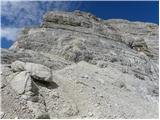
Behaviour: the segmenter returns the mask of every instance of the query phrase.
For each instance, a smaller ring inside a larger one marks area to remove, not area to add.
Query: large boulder
[[[16,61],[12,63],[11,66],[11,67],[14,72],[18,72],[26,70],[24,69],[25,63],[20,61]]]
[[[51,69],[43,65],[39,64],[30,63],[26,63],[25,66],[25,70],[29,72],[30,72],[31,75],[34,79],[39,80],[50,82],[51,82],[52,78],[51,80],[52,77],[52,74]]]
[[[46,82],[51,82],[52,74],[51,69],[45,66],[40,64],[30,63],[29,62],[25,63],[21,61],[16,61],[11,64],[12,71],[16,72],[27,71],[30,73],[31,77],[32,77],[37,80],[48,81]]]
[[[21,71],[23,72],[17,73],[17,74],[12,80],[11,82],[10,80],[10,84],[13,89],[19,94],[27,93],[28,94],[27,92],[31,92],[30,93],[35,91],[35,89],[37,89],[30,76],[29,72],[25,71]]]

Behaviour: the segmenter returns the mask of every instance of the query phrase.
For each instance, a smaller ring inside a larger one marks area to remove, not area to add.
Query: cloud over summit
[[[22,27],[26,25],[32,25],[40,22],[41,20],[42,15],[47,11],[52,10],[62,10],[66,11],[73,5],[71,5],[72,3],[71,2],[67,2],[47,1],[41,2],[43,1],[20,1],[22,2],[18,1],[13,2],[9,1],[2,1],[1,5],[2,9],[1,10],[2,22],[2,26],[11,26]]]
[[[18,29],[27,26],[37,25],[41,22],[43,14],[48,11],[55,10],[68,11],[73,8],[76,8],[76,6],[73,2],[61,1],[18,1],[11,1],[13,0],[5,1],[3,0],[1,3],[1,27],[2,25],[1,32],[1,38],[4,37],[10,40],[10,39],[14,40],[17,33]]]

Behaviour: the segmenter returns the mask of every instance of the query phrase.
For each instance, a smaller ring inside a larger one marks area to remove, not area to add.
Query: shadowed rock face
[[[5,49],[1,49],[2,53],[1,57],[2,61],[2,73],[4,86],[3,91],[8,91],[11,89],[10,82],[11,77],[15,80],[13,66],[14,61],[18,60],[25,64],[28,62],[32,64],[40,64],[49,68],[52,70],[52,77],[48,76],[51,80],[50,84],[41,78],[42,83],[37,82],[37,80],[33,80],[36,87],[38,87],[38,96],[33,96],[31,101],[26,100],[26,106],[32,105],[36,107],[25,108],[34,112],[23,114],[19,116],[16,114],[12,114],[12,106],[10,109],[6,106],[7,100],[6,94],[2,95],[2,106],[3,110],[6,115],[5,118],[13,118],[17,116],[21,118],[91,118],[158,118],[158,98],[159,92],[158,81],[159,77],[158,72],[159,71],[158,66],[158,25],[150,23],[136,22],[132,22],[125,20],[116,19],[104,20],[97,18],[93,15],[88,13],[78,11],[72,12],[55,12],[51,11],[44,15],[42,24],[38,27],[24,28],[18,36],[16,41],[9,50]],[[19,100],[23,99],[23,95],[12,95],[13,98],[19,96]],[[14,68],[20,70],[24,68],[21,65]],[[19,103],[15,104],[20,107]],[[42,108],[41,112],[37,111]],[[25,111],[19,110],[20,113]],[[40,76],[41,72],[37,73]],[[25,83],[22,78],[22,83]],[[52,87],[56,85],[58,87]],[[20,80],[19,78],[16,82]]]

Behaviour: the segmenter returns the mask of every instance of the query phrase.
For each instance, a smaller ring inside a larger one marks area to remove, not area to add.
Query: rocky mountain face
[[[9,49],[1,49],[1,99],[2,103],[1,114],[1,118],[158,118],[158,104],[159,88],[158,84],[159,76],[158,59],[159,61],[158,25],[150,23],[136,22],[131,22],[126,20],[116,19],[104,20],[97,18],[93,15],[88,13],[78,11],[72,12],[51,12],[46,13],[43,17],[43,21],[41,25],[37,27],[28,28],[24,28],[17,37],[17,39]]]

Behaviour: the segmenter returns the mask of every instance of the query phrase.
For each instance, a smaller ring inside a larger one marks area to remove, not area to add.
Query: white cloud
[[[2,17],[5,17],[8,23],[12,23],[11,24],[10,26],[14,26],[21,27],[27,25],[36,24],[34,23],[39,22],[39,18],[41,14],[40,13],[42,12],[41,9],[38,8],[38,3],[36,2],[17,2],[13,1],[15,2],[2,2],[1,13]],[[10,11],[12,12],[9,12]],[[3,21],[2,22],[3,24]]]
[[[1,28],[0,33],[1,31],[1,38],[3,38],[3,37],[7,39],[8,40],[10,40],[14,41],[18,32],[20,29],[18,28]]]
[[[72,5],[71,5],[72,3],[71,2],[59,1],[25,1],[2,1],[1,4],[1,16],[4,17],[5,17],[6,21],[10,23],[10,25],[14,27],[14,26],[19,27],[31,25],[40,23],[41,22],[41,18],[44,13],[49,10],[63,10],[65,11],[69,9]],[[2,22],[3,24],[3,21]]]
[[[2,0],[1,5],[1,15],[2,19],[1,24],[2,25],[1,32],[1,38],[4,37],[8,39],[9,40],[15,40],[17,33],[21,27],[22,28],[28,26],[37,25],[35,24],[40,24],[41,20],[42,20],[42,16],[45,12],[53,10],[64,10],[64,11],[68,10],[73,7],[77,7],[73,5],[72,2],[62,1],[24,1],[16,0],[18,1],[12,0]]]

